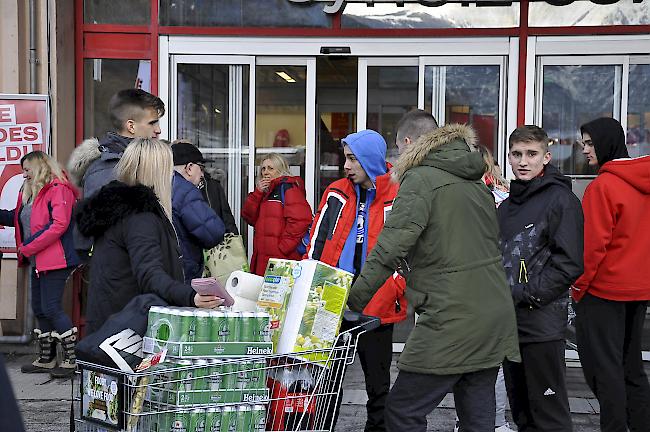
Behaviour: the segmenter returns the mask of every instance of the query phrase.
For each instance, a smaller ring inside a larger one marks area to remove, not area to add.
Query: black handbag
[[[112,368],[131,373],[140,363],[143,357],[142,348],[142,339],[147,331],[148,313],[151,306],[168,306],[167,302],[155,294],[148,293],[139,295],[133,298],[121,311],[111,315],[101,327],[93,333],[84,337],[76,346],[76,355],[79,360]]]

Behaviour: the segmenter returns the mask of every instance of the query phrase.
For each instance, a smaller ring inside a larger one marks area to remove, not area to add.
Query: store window
[[[467,7],[457,3],[448,3],[438,6],[428,6],[416,4],[405,4],[401,6],[375,3],[372,7],[362,4],[347,4],[342,16],[342,27],[347,28],[467,28],[510,28],[519,26],[519,3],[515,2],[510,6],[480,6],[470,3]]]
[[[636,2],[632,0],[620,0],[612,4],[602,4],[602,2],[588,1],[574,1],[562,6],[555,6],[543,1],[531,1],[529,5],[529,27],[582,26],[640,25],[650,24],[650,2]]]
[[[322,28],[331,26],[331,18],[323,12],[322,4],[302,4],[290,2],[286,0],[215,0],[211,1],[197,0],[160,0],[160,24],[166,26],[205,26],[268,27],[317,27]]]
[[[84,59],[84,137],[97,137],[115,129],[111,124],[108,109],[110,98],[121,89],[138,87],[150,92],[151,65],[149,60],[101,59]]]
[[[380,133],[387,142],[387,160],[394,163],[399,155],[395,140],[395,129],[402,116],[410,110],[417,108],[418,102],[418,66],[368,66],[367,71],[367,118],[366,127]]]
[[[595,175],[597,170],[588,166],[578,143],[580,125],[600,117],[620,117],[620,87],[622,69],[621,65],[546,65],[543,69],[542,126],[548,134],[551,141],[550,149],[554,163],[562,173],[572,175]]]
[[[440,124],[459,123],[472,125],[477,134],[478,143],[488,148],[498,161],[498,134],[500,117],[499,113],[500,75],[500,65],[464,65],[462,66],[425,66],[425,110],[434,113]]]
[[[636,157],[650,154],[650,64],[631,64],[630,68],[627,119],[627,144],[630,157]]]
[[[84,0],[84,22],[87,24],[113,24],[136,25],[149,25],[151,18],[151,0]]]
[[[273,153],[278,154],[287,161],[291,174],[305,179],[306,123],[306,102],[307,66],[298,66],[265,65],[256,67],[256,112],[255,135],[255,171],[257,175],[262,161],[268,155]]]

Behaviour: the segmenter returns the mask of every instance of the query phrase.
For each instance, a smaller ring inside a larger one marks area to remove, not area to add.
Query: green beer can
[[[222,408],[221,419],[221,427],[220,432],[239,432],[237,420],[238,421],[237,410],[234,406],[226,406]]]
[[[239,331],[239,335],[238,342],[256,342],[257,338],[258,328],[257,318],[255,313],[251,312],[241,312],[240,324]]]
[[[266,388],[266,369],[267,367],[265,359],[257,359],[252,361],[252,365],[250,373],[250,380],[251,378],[249,389],[262,389]]]
[[[211,407],[206,410],[205,417],[205,432],[221,432],[222,409],[218,407]]]
[[[228,324],[229,332],[227,342],[240,342],[240,336],[242,317],[242,312],[228,311],[225,312]]]
[[[237,388],[243,390],[247,389],[251,389],[252,375],[253,361],[242,361],[239,365],[239,370],[237,373]]]
[[[196,319],[195,312],[188,310],[184,309],[179,311],[178,314],[180,322],[180,331],[179,333],[180,341],[185,342],[196,342]]]
[[[194,371],[193,375],[194,380],[193,385],[193,390],[204,390],[208,389],[208,379],[206,378],[209,374],[209,370],[208,361],[205,359],[198,359],[193,361]],[[195,403],[200,403],[199,401]]]
[[[228,320],[225,312],[219,311],[209,311],[210,318],[211,338],[211,342],[227,342],[230,334],[230,328],[229,330]]]
[[[223,375],[221,386],[221,390],[230,390],[237,389],[238,377],[238,373],[240,366],[237,362],[229,361],[224,361],[221,366]]]
[[[190,411],[189,416],[189,426],[186,432],[205,432],[206,414],[205,409],[197,408]]]
[[[148,313],[148,319],[146,335],[152,338],[156,338],[156,333],[154,329],[155,324],[159,321],[160,317],[160,313],[164,308],[160,306],[151,306]]]
[[[208,359],[208,376],[206,377],[207,383],[207,389],[213,391],[218,391],[222,389],[222,383],[224,378],[223,371],[223,361],[216,359]]]
[[[183,432],[187,431],[190,425],[190,413],[187,411],[179,411],[179,412],[160,414],[158,416],[158,430],[161,432]]]
[[[270,315],[264,312],[256,313],[257,329],[255,342],[271,342],[270,333]]]
[[[249,405],[241,405],[237,407],[237,432],[243,431],[247,431],[246,432],[254,430],[252,423],[252,407]]]
[[[261,404],[257,404],[252,407],[251,418],[251,429],[248,429],[252,432],[266,432],[266,406]]]
[[[195,342],[211,342],[211,331],[210,312],[206,310],[199,309],[194,313],[196,321],[196,329]]]
[[[180,360],[175,363],[176,370],[171,374],[171,381],[169,384],[168,403],[176,405],[180,404],[184,405],[193,403],[191,390],[193,389],[193,381],[194,373],[191,360]]]

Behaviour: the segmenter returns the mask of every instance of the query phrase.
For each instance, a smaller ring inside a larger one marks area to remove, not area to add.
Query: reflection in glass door
[[[598,59],[596,64],[584,58],[578,62],[576,58],[567,57],[561,58],[546,57],[541,60],[541,70],[538,82],[538,91],[541,96],[538,112],[538,119],[552,141],[550,148],[553,163],[566,175],[596,175],[597,169],[588,166],[582,152],[582,147],[578,142],[580,125],[599,117],[621,118],[621,102],[622,64],[615,64],[618,59]]]
[[[366,86],[360,86],[359,99],[359,112],[365,114],[362,118],[360,114],[359,129],[374,129],[383,136],[387,143],[387,158],[390,162],[394,162],[398,156],[395,140],[395,128],[400,118],[409,111],[418,107],[418,63],[417,58],[405,59],[383,58],[367,58],[359,60],[359,83],[365,82]]]
[[[423,58],[424,80],[424,109],[432,113],[440,125],[452,123],[462,123],[471,125],[477,133],[478,143],[490,150],[498,162],[502,153],[500,143],[505,142],[504,111],[505,113],[505,79],[504,75],[505,59],[501,57],[485,57],[481,58]]]
[[[253,58],[243,57],[196,56],[173,56],[172,61],[172,73],[176,78],[172,83],[172,94],[175,100],[171,105],[171,139],[185,139],[198,146],[206,159],[206,172],[221,183],[225,190],[235,219],[242,234],[247,235],[240,217],[241,207],[248,185],[249,133],[251,110],[250,99],[253,94],[251,90]]]

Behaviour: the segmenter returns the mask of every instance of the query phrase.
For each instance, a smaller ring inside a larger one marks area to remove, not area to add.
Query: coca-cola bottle
[[[315,410],[315,400],[313,396],[314,390],[314,381],[310,371],[306,366],[301,366],[295,374],[295,381],[289,386],[287,394],[287,402],[285,406],[285,426],[286,430],[310,430],[313,426]]]

